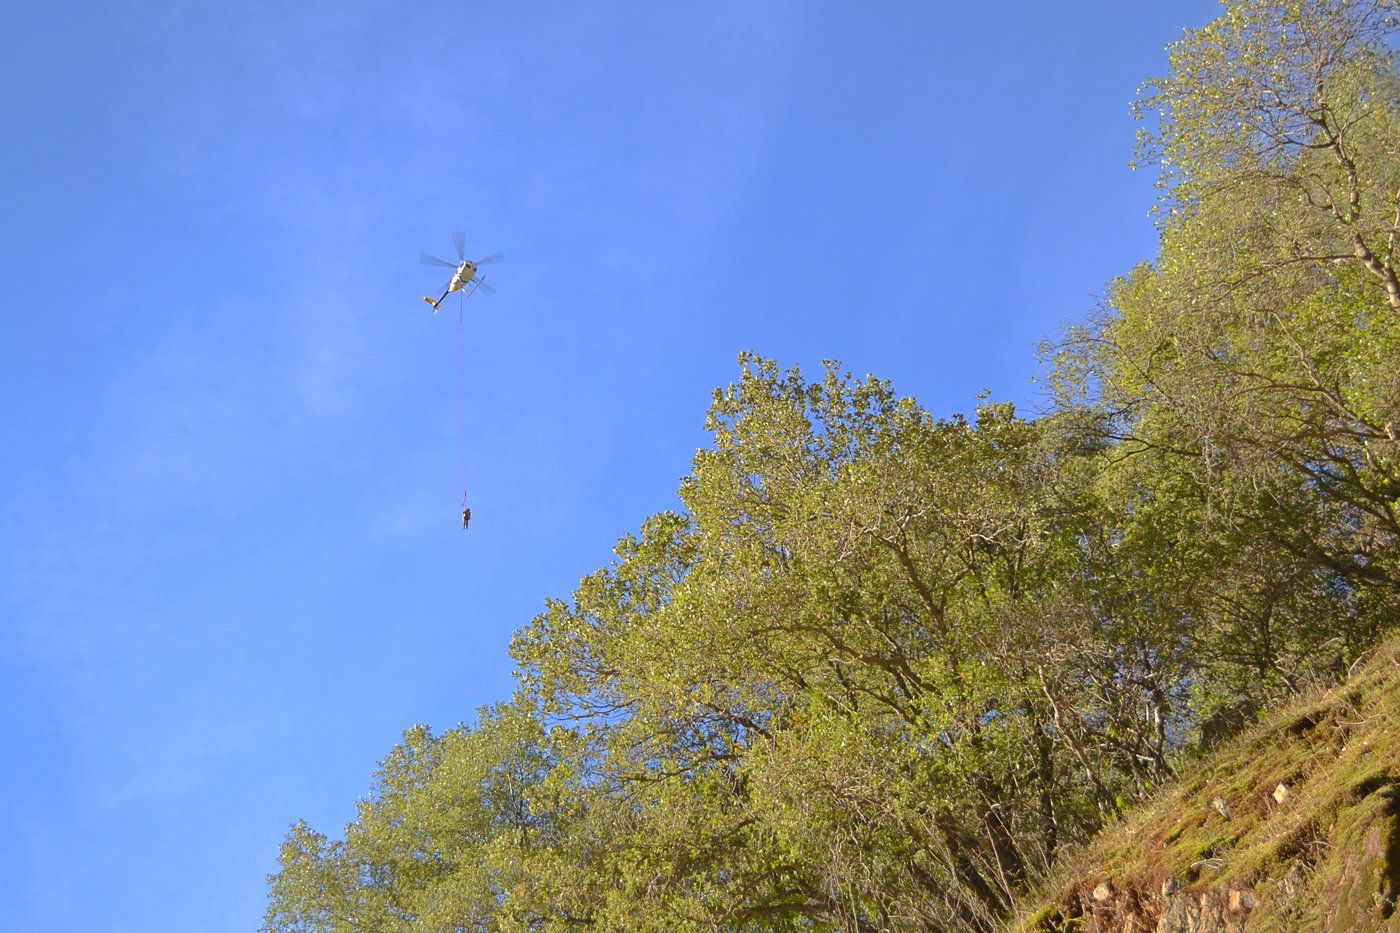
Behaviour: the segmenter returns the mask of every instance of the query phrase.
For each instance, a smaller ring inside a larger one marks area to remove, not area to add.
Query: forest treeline
[[[851,377],[834,364],[811,376],[745,354],[737,383],[716,392],[706,423],[714,438],[680,486],[681,510],[657,514],[616,546],[617,558],[518,632],[511,647],[519,678],[514,698],[439,736],[415,727],[389,755],[341,841],[298,823],[282,846],[264,930],[291,931],[889,931],[993,931],[1058,858],[1171,777],[1186,755],[1220,727],[1345,670],[1396,621],[1400,600],[1400,269],[1400,92],[1394,43],[1400,0],[1228,0],[1220,18],[1171,46],[1169,74],[1144,86],[1139,164],[1160,173],[1159,255],[1111,284],[1099,309],[1045,348],[1048,410],[1035,419],[985,399],[972,417],[935,418],[880,379]]]

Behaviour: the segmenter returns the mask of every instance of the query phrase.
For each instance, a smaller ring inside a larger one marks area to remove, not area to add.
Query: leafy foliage
[[[681,485],[682,510],[654,515],[566,600],[553,600],[512,642],[520,686],[513,700],[440,737],[415,727],[386,761],[342,842],[297,824],[283,845],[266,931],[416,930],[993,931],[1059,856],[1174,775],[1200,735],[1342,669],[1396,619],[1400,478],[1400,308],[1393,263],[1400,157],[1390,0],[1237,0],[1220,20],[1174,46],[1170,76],[1150,83],[1143,105],[1161,114],[1143,149],[1164,168],[1160,258],[1115,282],[1103,307],[1049,350],[1056,406],[1036,421],[985,399],[971,418],[936,419],[882,381],[827,367],[814,379],[746,353],[737,383],[715,393],[707,424],[714,438]]]

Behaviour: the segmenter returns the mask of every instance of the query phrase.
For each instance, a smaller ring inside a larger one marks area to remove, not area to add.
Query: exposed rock
[[[1211,893],[1193,895],[1182,892],[1166,899],[1155,933],[1241,933],[1243,926],[1228,915],[1223,903]]]
[[[1210,803],[1211,807],[1222,817],[1226,820],[1231,819],[1231,810],[1226,800],[1222,797],[1217,796],[1212,799]]]
[[[1114,893],[1113,887],[1109,882],[1105,881],[1096,886],[1093,890],[1091,895],[1094,900],[1099,902],[1103,902],[1112,898]]]
[[[1278,884],[1278,889],[1283,896],[1289,899],[1293,899],[1297,897],[1302,889],[1303,878],[1306,870],[1302,863],[1295,862]]]
[[[1256,900],[1252,892],[1248,890],[1230,890],[1227,900],[1230,910],[1235,911],[1244,910],[1246,911],[1254,909],[1256,905]]]
[[[1283,805],[1291,796],[1291,791],[1285,783],[1279,783],[1272,793],[1272,797],[1277,805]]]

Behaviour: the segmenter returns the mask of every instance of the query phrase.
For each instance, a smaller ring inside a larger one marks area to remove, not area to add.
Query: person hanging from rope
[[[467,530],[471,517],[471,508],[465,508],[462,513],[462,526],[463,530]]]

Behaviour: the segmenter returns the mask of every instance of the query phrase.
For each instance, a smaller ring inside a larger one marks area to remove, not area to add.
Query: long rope
[[[464,310],[465,294],[459,293],[459,413],[461,470],[463,489],[462,509],[466,509],[468,505],[467,476],[467,422],[466,399],[466,340],[464,320]]]

